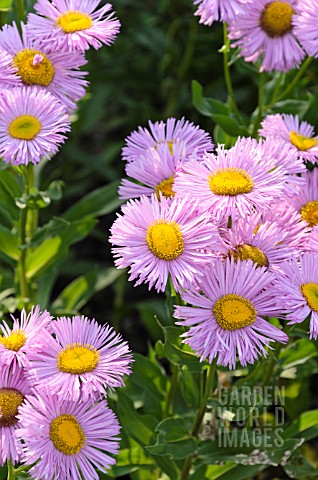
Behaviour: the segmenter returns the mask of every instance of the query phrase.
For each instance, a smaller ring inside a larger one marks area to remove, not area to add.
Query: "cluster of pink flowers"
[[[85,51],[91,46],[97,49],[104,44],[111,45],[119,31],[120,23],[111,12],[112,7],[109,3],[98,9],[99,0],[39,0],[34,6],[37,14],[29,13],[26,25],[21,23],[21,34],[16,24],[4,26],[0,32],[0,84],[1,88],[0,103],[0,155],[5,162],[15,165],[37,163],[44,157],[49,159],[57,152],[59,147],[66,140],[66,135],[70,130],[70,114],[76,107],[76,102],[85,95],[88,83],[85,79],[87,72],[80,70],[86,64]]]
[[[216,19],[229,23],[230,37],[233,41],[232,47],[240,47],[242,55],[247,62],[253,62],[261,58],[261,71],[281,71],[285,72],[293,68],[297,68],[307,55],[318,58],[318,36],[316,27],[318,19],[318,3],[314,0],[282,0],[278,1],[262,0],[194,0],[194,4],[199,6],[196,13],[200,18],[200,22],[210,26]]]
[[[0,338],[0,466],[10,460],[13,464],[22,463],[30,468],[30,475],[34,478],[45,480],[57,479],[64,480],[99,479],[96,469],[104,471],[115,463],[114,454],[118,453],[120,427],[117,418],[108,406],[106,398],[107,391],[123,385],[123,376],[130,374],[131,355],[127,343],[108,325],[99,326],[96,321],[78,316],[53,319],[48,311],[40,312],[40,307],[33,307],[28,316],[23,309],[20,319],[13,318],[12,328],[5,321],[0,327],[2,334]]]
[[[159,292],[164,291],[170,278],[175,289],[188,306],[177,306],[174,314],[179,324],[190,328],[183,335],[184,341],[204,360],[235,368],[237,357],[242,365],[253,363],[260,356],[266,356],[272,341],[287,342],[289,337],[279,328],[270,322],[269,317],[277,317],[288,321],[290,325],[310,319],[310,339],[316,339],[318,335],[318,174],[317,138],[310,125],[290,115],[270,115],[264,119],[260,132],[263,139],[239,138],[234,146],[227,150],[222,144],[215,148],[209,135],[184,119],[178,122],[174,119],[150,125],[150,130],[140,128],[129,136],[122,153],[130,180],[123,180],[119,192],[122,198],[132,198],[123,207],[111,229],[110,241],[114,246],[113,251],[116,267],[121,268],[129,267],[130,280],[136,280],[136,285],[147,283]]]

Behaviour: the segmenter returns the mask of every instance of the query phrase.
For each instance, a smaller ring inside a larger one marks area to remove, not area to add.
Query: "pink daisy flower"
[[[275,285],[282,306],[282,310],[286,315],[286,319],[290,320],[289,325],[302,322],[310,315],[310,339],[317,339],[318,335],[318,256],[314,253],[305,253],[298,259],[292,258],[280,266],[285,276],[279,277]]]
[[[28,25],[33,36],[43,42],[51,45],[52,49],[59,50],[75,51],[78,50],[83,51],[88,50],[91,46],[98,50],[103,44],[110,45],[115,40],[120,28],[120,22],[114,17],[114,13],[108,13],[112,10],[112,5],[108,3],[97,10],[100,0],[53,0],[51,3],[46,0],[38,0],[34,7],[38,15],[31,13],[28,16]]]
[[[167,198],[172,198],[175,194],[173,190],[174,180],[184,161],[184,148],[182,144],[175,145],[173,154],[171,154],[169,146],[164,142],[155,148],[150,149],[144,154],[132,161],[127,163],[126,168],[126,172],[129,177],[136,180],[141,183],[135,183],[127,179],[123,179],[118,191],[120,198],[125,199],[139,197],[143,195],[149,196],[155,192],[159,200],[161,195]]]
[[[307,238],[307,242],[304,248],[305,251],[318,253],[318,224],[317,226],[313,228]]]
[[[222,236],[224,242],[226,247],[222,252],[236,261],[241,260],[251,260],[259,267],[266,267],[270,270],[277,270],[282,262],[290,257],[294,252],[294,248],[284,242],[288,232],[279,227],[276,223],[271,223],[268,221],[263,223],[261,219],[261,213],[244,219],[239,219],[233,223],[231,228],[226,230]]]
[[[256,0],[245,5],[243,14],[237,16],[234,20],[230,22],[230,32],[229,37],[234,41],[232,47],[241,47],[241,54],[247,62],[254,62],[260,58],[262,59],[261,71],[281,71],[286,72],[293,68],[297,68],[304,58],[305,53],[297,41],[293,27],[293,22],[299,13],[298,0],[271,1],[267,0]]]
[[[260,135],[266,138],[275,138],[280,141],[280,149],[281,147],[281,142],[287,143],[299,158],[314,163],[318,160],[318,137],[315,136],[314,127],[304,121],[300,122],[298,115],[282,114],[277,114],[273,115],[268,115],[263,121],[261,125],[262,127],[259,131]]]
[[[158,292],[164,291],[170,274],[174,286],[177,291],[194,281],[197,276],[201,274],[202,264],[207,263],[207,253],[203,250],[208,248],[218,250],[221,244],[219,235],[208,214],[201,214],[197,212],[197,204],[190,203],[188,197],[182,200],[174,199],[170,200],[163,197],[159,201],[154,194],[151,198],[143,197],[138,201],[132,200],[122,207],[122,215],[116,220],[111,228],[111,236],[109,240],[113,245],[120,246],[112,250],[116,259],[115,264],[118,268],[130,267],[130,280],[138,279],[136,285],[143,283],[149,283],[149,289],[155,286]]]
[[[307,222],[303,220],[301,215],[288,203],[277,200],[278,201],[270,203],[270,208],[267,212],[262,214],[262,222],[276,223],[282,231],[286,232],[286,234],[283,243],[293,248],[293,253],[298,254],[307,248],[308,241],[311,230]]]
[[[287,335],[264,319],[263,316],[276,316],[279,310],[275,305],[272,284],[275,277],[264,267],[258,267],[250,261],[240,261],[236,263],[231,259],[217,259],[213,265],[208,265],[204,271],[204,277],[199,280],[197,287],[181,294],[183,300],[193,306],[177,306],[174,314],[175,318],[182,320],[176,323],[186,327],[190,327],[190,330],[182,335],[186,339],[182,340],[187,344],[200,356],[202,361],[206,359],[211,363],[217,356],[217,364],[227,366],[231,369],[235,368],[237,353],[240,362],[244,367],[248,363],[252,364],[261,356],[267,356],[267,352],[265,347],[269,347],[270,342],[277,341],[285,344],[288,340]]]
[[[13,74],[18,72],[17,68],[14,69],[12,66],[12,57],[4,50],[0,49],[0,82],[2,89],[7,88],[11,88],[15,86],[19,85],[19,77]]]
[[[138,131],[132,132],[126,140],[126,145],[122,151],[123,160],[131,161],[146,153],[149,149],[156,148],[157,144],[167,143],[172,154],[176,143],[183,142],[185,150],[185,157],[188,158],[193,154],[198,158],[202,157],[205,151],[213,151],[214,145],[209,134],[192,123],[184,119],[178,120],[174,118],[170,118],[165,122],[161,121],[154,124],[149,120],[149,129],[139,127]]]
[[[65,106],[60,103],[55,96],[36,87],[23,87],[10,90],[3,90],[0,97],[0,154],[5,162],[15,165],[25,164],[26,165],[30,162],[36,164],[44,157],[49,158],[58,151],[60,145],[65,141],[66,137],[64,133],[70,131],[70,119]]]
[[[51,323],[50,330],[54,337],[47,334],[46,343],[40,355],[33,355],[30,372],[37,384],[37,388],[48,388],[51,393],[69,400],[81,400],[86,401],[90,398],[95,398],[105,394],[105,389],[123,386],[123,375],[131,373],[130,364],[132,360],[127,342],[123,342],[121,336],[109,325],[99,325],[94,319],[90,320],[83,316],[76,316],[72,318],[62,317]]]
[[[223,146],[218,146],[216,154],[206,154],[202,162],[190,161],[184,167],[184,172],[180,172],[174,183],[174,189],[177,195],[184,196],[189,195],[192,199],[199,200],[200,208],[209,210],[217,220],[230,216],[234,219],[237,215],[244,218],[256,210],[267,210],[269,201],[280,196],[284,188],[284,170],[276,165],[276,160],[266,152],[265,147],[251,139],[239,139],[234,147],[229,150],[224,150]]]
[[[22,38],[15,23],[14,22],[13,26],[5,25],[0,32],[0,49],[6,50],[11,57],[12,71],[12,75],[15,79],[18,75],[19,85],[35,85],[50,92],[54,95],[71,110],[76,108],[76,102],[85,95],[85,88],[88,83],[83,77],[88,73],[78,70],[87,63],[84,55],[80,52],[61,52],[57,50],[51,50],[51,46],[38,41],[32,36],[32,31],[22,23]],[[1,62],[0,64],[0,79],[2,74]]]
[[[300,214],[303,220],[311,227],[318,225],[318,168],[315,168],[312,172],[308,172],[303,175],[303,177],[305,180],[305,186],[298,191],[300,192],[289,200],[291,204]]]
[[[301,44],[309,56],[317,58],[318,56],[318,34],[317,30],[318,16],[318,6],[316,0],[301,0],[301,10],[300,8],[299,13],[295,18],[293,23],[294,25],[294,31]]]
[[[194,0],[194,5],[198,5],[198,9],[195,13],[195,15],[200,17],[199,22],[207,25],[211,25],[215,21],[222,21],[227,22],[233,19],[239,14],[243,13],[242,6],[243,4],[247,3],[252,0]]]
[[[11,460],[13,464],[20,462],[22,451],[21,445],[15,434],[16,429],[21,426],[18,419],[18,408],[22,405],[25,396],[31,394],[31,388],[29,383],[23,375],[22,369],[16,369],[14,374],[8,366],[2,366],[0,369],[0,466],[3,466],[7,461]]]
[[[105,400],[94,404],[79,402],[70,402],[55,396],[42,394],[35,397],[27,397],[24,403],[19,410],[19,420],[22,426],[15,432],[23,441],[24,456],[22,461],[27,465],[36,464],[29,470],[32,478],[44,480],[80,480],[84,478],[88,480],[98,480],[99,476],[96,470],[104,472],[117,462],[111,456],[119,452],[119,440],[118,435],[120,431],[119,423],[113,412],[109,409]]]
[[[0,337],[0,366],[7,365],[12,367],[12,375],[20,368],[28,368],[30,355],[39,351],[43,346],[43,338],[45,334],[45,330],[49,325],[52,318],[48,311],[40,312],[39,306],[33,307],[27,316],[25,309],[22,309],[20,320],[12,316],[13,324],[11,329],[4,320],[2,326],[0,323],[0,330],[2,334]]]

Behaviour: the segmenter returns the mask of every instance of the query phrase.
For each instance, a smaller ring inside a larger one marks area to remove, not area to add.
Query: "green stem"
[[[7,480],[15,480],[16,478],[15,470],[11,461],[12,460],[8,460],[7,464],[8,472]]]
[[[275,95],[272,101],[267,105],[264,108],[269,109],[273,106],[278,102],[282,100],[294,89],[298,82],[312,62],[313,61],[313,57],[307,57],[307,59],[305,60],[295,76],[292,81],[284,91],[282,94],[275,98]]]
[[[279,357],[280,353],[282,349],[285,345],[282,343],[278,343],[277,341],[274,351],[271,356],[270,361],[265,373],[262,383],[262,387],[263,387],[269,384]],[[294,327],[296,325],[290,325],[285,328],[285,334],[289,334]]]
[[[236,390],[237,389],[250,380],[262,369],[266,362],[266,359],[265,359],[245,377],[236,382],[232,389],[232,390]]]
[[[22,247],[18,263],[19,267],[19,271],[20,293],[24,303],[26,302],[29,296],[28,284],[26,274],[26,234],[27,212],[27,208],[25,208],[20,210],[20,219],[19,223],[20,227],[20,247]]]
[[[230,42],[228,35],[227,26],[225,22],[223,24],[223,29],[224,45],[221,51],[223,54],[223,62],[225,82],[230,99],[232,107],[236,114],[239,119],[242,120],[240,112],[237,105],[233,88],[232,83],[229,64],[229,60]]]
[[[207,403],[212,391],[216,372],[216,358],[212,364],[208,367],[206,376],[206,380],[205,389],[198,412],[192,429],[191,435],[194,437],[198,437],[199,431],[200,431],[207,406]],[[195,455],[192,455],[185,461],[183,469],[181,473],[180,480],[186,480],[190,472]]]
[[[21,21],[25,21],[25,9],[24,0],[16,0],[16,8],[18,20],[18,24],[20,24]]]

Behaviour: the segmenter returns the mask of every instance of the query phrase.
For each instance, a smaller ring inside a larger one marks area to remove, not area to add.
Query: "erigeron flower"
[[[295,17],[294,22],[294,31],[301,44],[309,56],[317,58],[318,56],[318,34],[317,30],[318,16],[318,5],[316,0],[301,0],[301,9],[299,9],[299,14]]]
[[[114,12],[110,13],[112,9],[112,5],[108,3],[98,9],[100,0],[53,0],[51,3],[46,0],[38,0],[34,6],[37,15],[32,13],[28,14],[28,24],[33,37],[38,39],[52,48],[56,50],[74,51],[78,50],[83,52],[91,46],[98,50],[103,44],[110,45],[115,40],[120,28],[120,23],[114,16]]]
[[[315,136],[314,127],[305,121],[300,122],[298,115],[284,114],[276,114],[274,115],[269,115],[263,120],[259,134],[266,138],[276,138],[279,143],[283,142],[291,146],[290,147],[300,159],[309,161],[315,163],[318,159],[318,137]]]
[[[32,31],[25,25],[21,23],[22,33],[22,37],[15,23],[11,26],[5,24],[0,33],[0,49],[7,51],[11,58],[12,72],[12,77],[18,77],[19,85],[31,86],[33,85],[50,92],[58,98],[70,110],[76,108],[76,102],[85,95],[85,88],[88,83],[84,78],[87,72],[81,71],[79,68],[87,63],[84,55],[80,52],[62,52],[58,50],[52,50],[50,44],[46,45],[32,37]],[[0,61],[0,79],[3,74],[3,67]]]
[[[155,286],[157,291],[164,291],[170,274],[176,291],[182,289],[201,275],[202,264],[209,262],[209,256],[204,249],[218,250],[221,244],[221,240],[216,227],[207,213],[198,213],[198,204],[190,202],[188,198],[181,200],[161,197],[160,201],[153,194],[152,197],[143,197],[139,200],[132,200],[122,207],[122,213],[116,220],[111,228],[111,236],[109,240],[116,247],[112,249],[115,259],[115,265],[119,268],[131,267],[129,280],[137,280],[136,285],[143,283],[149,283],[149,289]]]
[[[281,267],[283,274],[276,282],[275,286],[282,305],[282,311],[286,316],[286,320],[290,320],[289,325],[303,322],[309,315],[310,319],[310,339],[317,339],[318,335],[318,257],[317,253],[305,253],[298,259],[294,257],[282,264]]]
[[[243,13],[242,6],[252,0],[194,0],[194,5],[198,5],[198,8],[194,15],[201,17],[200,18],[199,22],[207,25],[211,25],[215,21],[222,21],[226,22],[235,18],[238,14]]]
[[[26,395],[31,394],[31,387],[29,382],[25,377],[22,369],[18,368],[13,372],[10,367],[2,365],[0,369],[0,466],[3,466],[6,462],[10,460],[15,464],[21,461],[22,453],[22,448],[20,442],[15,435],[15,430],[21,426],[18,419],[18,409],[22,404]]]
[[[177,120],[174,118],[168,118],[166,122],[162,121],[153,123],[149,120],[149,128],[139,127],[137,131],[132,132],[126,139],[126,144],[122,151],[122,159],[129,162],[145,154],[149,149],[156,148],[158,144],[166,143],[173,154],[175,145],[183,141],[184,149],[184,154],[187,159],[195,154],[196,158],[201,158],[205,151],[212,151],[214,147],[212,140],[209,134],[184,118]]]
[[[0,371],[4,365],[11,366],[13,376],[16,369],[29,368],[29,361],[31,354],[40,351],[43,346],[44,337],[45,333],[45,329],[49,327],[52,318],[48,311],[41,312],[39,305],[32,308],[29,314],[23,309],[21,313],[20,319],[16,318],[12,316],[13,322],[12,329],[4,320],[0,326],[0,330],[2,334],[0,337]]]
[[[80,480],[84,479],[99,480],[97,469],[104,472],[117,462],[112,456],[119,452],[119,440],[118,436],[120,428],[117,418],[107,405],[105,399],[94,404],[89,403],[68,401],[57,396],[48,395],[43,392],[39,392],[36,397],[28,396],[19,410],[20,427],[16,432],[17,436],[23,440],[23,462],[30,466],[34,464],[30,470],[30,474],[34,479],[49,480]]]
[[[112,388],[123,386],[123,376],[131,373],[130,365],[132,360],[127,342],[123,341],[121,335],[116,333],[114,329],[108,325],[99,325],[94,319],[90,320],[83,316],[75,316],[71,318],[62,317],[52,322],[50,326],[50,331],[54,336],[47,334],[45,339],[46,343],[40,354],[31,355],[31,367],[29,371],[37,385],[37,389],[47,388],[50,393],[55,394],[64,399],[78,401],[98,398],[105,394],[107,388]]]
[[[217,149],[216,154],[206,154],[201,162],[192,161],[184,164],[184,172],[180,172],[175,181],[174,188],[177,195],[183,197],[187,195],[194,200],[199,201],[201,209],[210,211],[217,220],[231,215],[233,219],[238,216],[243,218],[256,211],[266,211],[270,200],[280,197],[285,187],[285,172],[281,166],[277,167],[277,160],[267,152],[265,147],[251,139],[239,139],[233,148],[226,150],[221,145]]]
[[[44,157],[49,158],[58,151],[60,145],[65,141],[66,137],[65,133],[70,131],[70,118],[64,105],[52,94],[36,87],[18,87],[10,90],[2,90],[0,98],[0,154],[5,162],[16,165],[32,163],[36,164]]]
[[[247,62],[254,62],[261,58],[261,71],[279,71],[286,72],[293,68],[297,68],[304,58],[305,53],[299,44],[295,34],[293,23],[297,17],[301,8],[299,0],[285,0],[281,1],[255,0],[252,2],[244,5],[244,13],[237,16],[234,20],[230,22],[229,36],[233,41],[232,47],[240,47],[242,55]]]
[[[251,261],[237,261],[227,258],[226,260],[218,259],[204,269],[204,276],[198,280],[197,286],[181,294],[182,298],[190,306],[177,306],[174,315],[180,325],[191,328],[182,335],[184,343],[188,344],[200,357],[202,361],[206,359],[211,363],[215,357],[218,365],[228,366],[231,370],[235,368],[237,354],[241,364],[245,367],[247,363],[253,364],[260,356],[267,356],[267,348],[274,340],[285,344],[288,339],[287,335],[262,317],[275,316],[280,312],[274,301],[275,295],[272,286],[275,276],[264,267],[259,267]]]
[[[144,195],[151,196],[154,192],[159,200],[161,195],[167,198],[174,197],[175,194],[173,188],[175,178],[178,172],[182,169],[182,165],[185,161],[184,154],[184,147],[182,143],[175,146],[172,154],[167,143],[163,143],[154,148],[147,150],[146,153],[126,164],[126,174],[132,179],[136,180],[138,184],[127,179],[123,179],[118,191],[120,199],[126,199],[138,197]]]
[[[290,200],[290,204],[299,212],[303,220],[311,227],[318,225],[318,168],[315,168],[313,171],[309,171],[302,176],[305,180],[305,184],[303,188],[299,189],[298,195],[293,196]]]

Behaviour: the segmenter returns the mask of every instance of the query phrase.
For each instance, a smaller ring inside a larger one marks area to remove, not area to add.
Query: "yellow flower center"
[[[74,10],[69,10],[58,17],[56,21],[56,25],[62,29],[66,33],[71,33],[88,29],[92,26],[93,22],[91,16],[86,13],[80,11]]]
[[[311,201],[301,207],[300,213],[303,219],[304,220],[312,227],[318,224],[318,201]]]
[[[22,79],[24,83],[30,85],[34,85],[49,86],[53,80],[55,71],[53,66],[51,62],[45,54],[40,51],[32,49],[25,49],[21,51],[14,57],[13,62],[14,66],[18,68],[18,74]]]
[[[232,168],[227,168],[227,169],[213,173],[209,177],[209,186],[212,192],[218,195],[227,195],[234,196],[239,194],[250,193],[253,187],[253,181],[245,170]]]
[[[53,420],[50,425],[50,438],[54,444],[55,448],[66,455],[74,455],[80,452],[84,445],[85,441],[85,435],[82,429],[77,420],[73,415],[67,414],[63,414]]]
[[[182,252],[184,248],[184,241],[178,224],[174,222],[168,222],[164,220],[159,220],[154,224],[149,226],[147,231],[146,240],[149,248],[156,257],[167,261],[176,259]]]
[[[295,131],[291,131],[290,134],[290,140],[293,145],[299,150],[302,151],[306,151],[312,148],[318,144],[318,139],[316,138],[307,137],[299,134]]]
[[[79,343],[73,343],[75,344],[68,345],[62,350],[58,353],[58,369],[63,372],[67,373],[76,374],[80,374],[93,371],[97,365],[99,360],[100,355],[98,351],[88,344],[83,345]]]
[[[306,300],[310,308],[315,311],[318,312],[318,284],[312,283],[309,283],[301,285],[300,289],[302,294]]]
[[[175,193],[172,188],[173,187],[174,179],[174,175],[173,175],[169,178],[164,180],[158,184],[155,188],[155,192],[158,199],[159,201],[160,199],[160,192],[164,197],[169,198],[174,197]]]
[[[9,127],[9,131],[10,135],[14,138],[28,140],[32,139],[40,132],[41,128],[41,124],[37,118],[33,116],[28,115],[24,115],[19,117],[12,121]]]
[[[10,388],[0,388],[0,427],[8,427],[14,425],[19,421],[16,417],[18,413],[18,407],[23,403],[24,397],[18,390]]]
[[[15,331],[12,331],[10,335],[8,337],[4,337],[0,336],[0,342],[6,349],[14,351],[19,351],[25,344],[27,339],[25,334],[23,330],[19,330]]]
[[[230,256],[234,258],[235,262],[238,260],[252,260],[257,266],[261,267],[265,266],[268,267],[269,263],[267,258],[263,251],[256,247],[255,246],[243,243],[244,244],[237,245],[234,250],[230,250]]]
[[[218,299],[214,305],[213,312],[216,320],[220,327],[227,330],[237,330],[252,324],[256,319],[256,311],[250,300],[235,294],[228,294]]]
[[[274,1],[267,4],[261,15],[260,24],[263,30],[268,36],[272,38],[284,36],[284,35],[292,30],[292,18],[294,11],[290,4],[286,2],[280,1]]]

